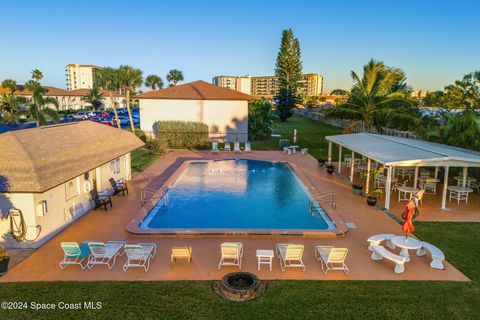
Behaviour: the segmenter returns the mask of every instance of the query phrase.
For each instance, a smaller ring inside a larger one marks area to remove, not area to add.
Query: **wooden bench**
[[[385,247],[381,246],[372,246],[373,253],[371,257],[373,261],[374,260],[383,260],[383,258],[385,258],[390,261],[395,262],[396,265],[394,271],[395,273],[399,274],[404,272],[404,263],[406,262],[406,258],[395,254],[387,250]]]
[[[432,257],[432,260],[429,267],[437,269],[442,270],[444,269],[443,261],[445,260],[445,258],[444,254],[441,250],[435,246],[429,243],[422,241],[422,247],[417,250],[417,256],[424,256],[426,253],[426,251],[429,251]]]
[[[395,236],[392,234],[377,234],[367,239],[368,242],[370,243],[368,248],[370,251],[374,251],[372,249],[373,246],[379,246],[383,241],[387,240],[387,247],[389,247],[391,249],[395,249],[395,245],[389,240]]]

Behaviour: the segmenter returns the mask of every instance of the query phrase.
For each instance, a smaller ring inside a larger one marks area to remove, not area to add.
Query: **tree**
[[[452,85],[445,87],[444,97],[444,101],[449,109],[467,109],[480,110],[480,70],[466,75],[460,80],[458,80]]]
[[[36,81],[40,81],[43,77],[43,73],[39,70],[37,69],[35,69],[31,71],[32,77],[32,79]]]
[[[148,75],[145,79],[145,86],[149,87],[151,90],[162,89],[164,85],[163,81],[160,76],[154,75]]]
[[[0,95],[0,108],[1,118],[2,122],[9,123],[14,123],[19,124],[20,117],[23,113],[19,107],[27,103],[27,99],[22,96],[15,95],[12,93],[10,94],[4,94]]]
[[[267,139],[271,134],[272,130],[271,128],[273,120],[273,107],[268,101],[264,100],[257,100],[249,103],[248,108],[248,124],[249,138],[253,140],[258,140]]]
[[[143,81],[143,72],[139,69],[134,68],[130,66],[121,65],[118,70],[118,78],[120,87],[123,88],[126,95],[126,105],[129,117],[131,131],[135,132],[133,120],[130,105],[130,96],[132,91],[136,90],[136,88],[142,85]]]
[[[363,68],[363,76],[361,77],[351,70],[351,76],[354,82],[352,89],[348,92],[336,90],[332,92],[347,94],[345,100],[330,111],[327,115],[356,120],[344,130],[349,133],[353,128],[363,122],[366,131],[370,131],[375,127],[380,128],[388,123],[400,127],[413,127],[419,123],[418,116],[414,111],[412,100],[410,98],[410,89],[406,84],[406,77],[404,72],[397,68],[388,67],[381,62],[371,59]]]
[[[1,86],[2,87],[11,91],[11,95],[12,94],[16,91],[18,87],[16,81],[11,79],[6,79],[2,81]]]
[[[55,123],[60,121],[57,111],[48,106],[53,105],[58,109],[58,102],[55,98],[51,97],[44,97],[46,90],[41,85],[39,81],[43,76],[41,72],[37,69],[32,71],[32,80],[27,81],[24,88],[32,92],[32,99],[29,105],[28,112],[32,118],[36,121],[36,125],[38,128],[41,124],[45,124],[49,121],[46,119],[51,118]]]
[[[169,71],[169,72],[166,76],[167,81],[170,83],[169,86],[176,86],[178,82],[183,81],[184,79],[182,71],[181,71],[177,69],[173,69]]]
[[[95,84],[104,89],[108,91],[109,96],[112,107],[114,112],[115,122],[118,128],[120,129],[121,125],[118,117],[117,104],[114,99],[113,92],[117,92],[120,88],[119,81],[119,74],[118,70],[110,67],[105,67],[97,71],[96,83]]]
[[[93,111],[96,111],[102,106],[103,94],[100,93],[99,90],[98,86],[94,85],[94,87],[89,89],[87,96],[82,98],[82,100],[88,103],[92,106]]]
[[[292,116],[292,109],[298,101],[298,90],[300,86],[300,82],[302,75],[302,67],[300,47],[298,39],[294,37],[292,29],[283,30],[280,48],[279,52],[277,56],[275,74],[279,79],[279,93],[276,97],[277,103],[277,109],[281,121],[285,121]]]

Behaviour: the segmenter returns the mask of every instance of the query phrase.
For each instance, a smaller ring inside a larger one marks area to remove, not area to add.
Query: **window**
[[[65,183],[65,192],[66,200],[72,199],[72,198],[76,197],[79,193],[79,179],[78,177]]]
[[[48,211],[47,202],[46,200],[42,200],[38,202],[37,207],[37,211],[39,216],[44,216],[46,215]]]
[[[116,159],[111,161],[110,164],[110,169],[113,174],[119,174],[120,172],[120,159],[118,158]]]

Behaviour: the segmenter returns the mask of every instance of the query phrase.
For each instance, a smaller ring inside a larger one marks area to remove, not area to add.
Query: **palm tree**
[[[177,83],[184,80],[183,74],[182,71],[181,71],[177,69],[173,69],[171,70],[170,70],[166,77],[167,81],[168,81],[171,83],[168,85],[172,86],[176,86]]]
[[[0,97],[0,112],[3,116],[1,118],[2,122],[10,123],[14,123],[19,124],[20,116],[24,113],[18,108],[22,105],[26,104],[27,100],[25,97],[12,94],[2,94]]]
[[[39,70],[37,69],[35,69],[31,71],[32,77],[33,80],[40,81],[43,77],[43,73]]]
[[[124,89],[126,96],[126,105],[129,117],[131,131],[135,132],[134,124],[130,107],[130,96],[131,92],[135,90],[138,87],[142,85],[143,81],[143,72],[139,69],[134,68],[130,66],[122,65],[118,68],[118,73],[119,85]]]
[[[116,124],[118,128],[121,128],[120,122],[118,116],[117,105],[113,97],[113,92],[117,92],[120,88],[119,83],[118,70],[110,67],[106,67],[97,71],[96,84],[105,90],[108,90],[110,101],[114,111],[114,115]]]
[[[42,124],[48,123],[47,118],[51,118],[55,123],[60,121],[57,111],[48,107],[53,104],[58,110],[58,102],[55,98],[51,97],[44,97],[46,90],[41,85],[39,81],[43,76],[39,70],[36,69],[32,71],[32,80],[27,81],[24,88],[32,92],[32,101],[30,102],[28,112],[32,118],[36,121],[36,126],[38,127]]]
[[[381,62],[371,59],[363,68],[363,76],[361,77],[351,70],[351,74],[354,84],[350,91],[334,90],[331,94],[345,94],[346,98],[327,114],[333,116],[355,120],[344,131],[349,132],[356,126],[363,122],[366,131],[370,131],[375,127],[379,127],[388,123],[396,123],[405,126],[410,126],[418,124],[419,120],[412,112],[412,103],[409,96],[409,88],[405,82],[406,77],[403,71],[399,69],[386,66]]]
[[[149,87],[151,90],[162,89],[164,84],[162,78],[156,75],[148,75],[145,79],[145,86]]]
[[[103,94],[99,92],[99,90],[98,86],[94,85],[94,87],[89,89],[87,96],[82,98],[82,100],[88,103],[92,106],[94,112],[102,106]]]
[[[16,91],[18,87],[16,81],[11,79],[7,79],[3,80],[0,86],[11,91],[11,95],[12,94]]]

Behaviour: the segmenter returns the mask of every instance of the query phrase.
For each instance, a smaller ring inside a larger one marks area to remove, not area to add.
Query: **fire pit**
[[[266,281],[261,281],[253,274],[246,272],[236,272],[225,275],[220,281],[214,281],[214,289],[217,294],[223,298],[232,301],[246,301],[251,300],[257,297],[262,294],[265,290],[266,286]]]

